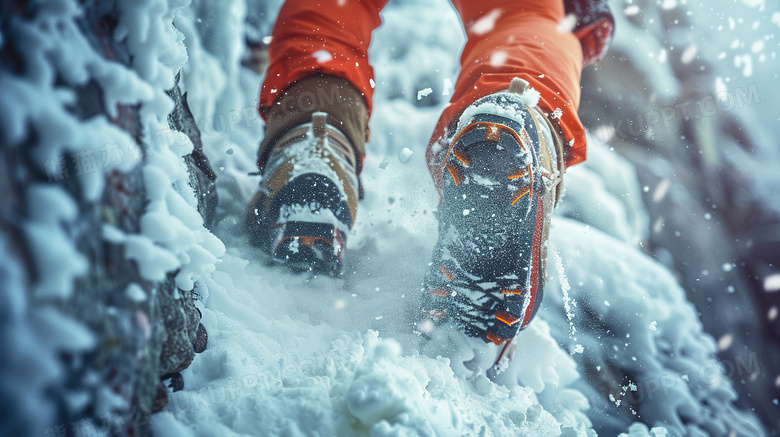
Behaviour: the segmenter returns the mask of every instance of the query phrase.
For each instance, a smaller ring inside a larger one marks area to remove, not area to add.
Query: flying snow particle
[[[508,54],[504,51],[496,51],[491,55],[490,60],[490,65],[494,67],[499,67],[503,66],[506,62],[508,58]]]
[[[773,274],[766,277],[763,282],[763,287],[766,292],[775,292],[780,291],[780,274]]]
[[[654,233],[659,233],[663,230],[664,222],[664,217],[658,217],[653,224],[652,229]]]
[[[558,32],[563,33],[567,33],[572,31],[576,25],[577,21],[576,15],[572,13],[565,15],[565,17],[559,21],[557,28]]]
[[[404,147],[399,153],[399,154],[398,158],[401,163],[404,164],[408,163],[411,157],[414,153],[410,148]]]
[[[452,80],[446,77],[443,81],[443,85],[442,96],[446,96],[452,93],[454,87],[453,86]]]
[[[670,181],[668,178],[664,178],[659,184],[656,188],[655,192],[653,196],[653,201],[658,202],[664,199],[667,194],[670,186]]]
[[[743,55],[739,55],[735,56],[734,61],[734,65],[738,68],[742,67],[742,73],[744,77],[748,77],[752,76],[753,69],[752,64],[752,58],[750,54],[745,54]]]
[[[754,42],[751,46],[751,52],[755,54],[760,52],[764,50],[765,44],[763,40],[759,39]]]
[[[345,308],[346,306],[346,301],[342,299],[339,299],[334,302],[334,307],[336,310],[340,310]]]
[[[723,351],[729,348],[733,342],[733,336],[730,334],[726,334],[721,337],[718,341],[718,347],[720,351]]]
[[[569,324],[570,330],[569,337],[573,339],[576,329],[573,322],[573,318],[576,316],[573,308],[577,305],[575,300],[569,296],[569,291],[572,290],[564,270],[562,258],[560,256],[557,252],[553,252],[553,256],[563,296],[563,301],[565,313]]]
[[[133,302],[144,302],[147,298],[146,292],[140,286],[135,283],[131,283],[126,289],[125,292],[126,296]]]
[[[778,314],[778,310],[776,306],[772,306],[774,307],[771,307],[768,313],[768,317],[769,321],[773,321],[776,319]]]
[[[563,113],[563,111],[559,108],[557,108],[552,112],[551,117],[551,118],[555,119],[559,119],[562,117]]]
[[[427,319],[422,321],[417,324],[417,329],[421,332],[425,333],[429,333],[433,331],[434,327],[434,325],[432,321]]]
[[[664,0],[661,6],[663,10],[668,10],[676,8],[678,5],[676,0]]]
[[[765,5],[765,0],[741,0],[743,4],[747,5],[748,7],[755,8],[759,8],[763,9]]]
[[[325,50],[318,50],[311,55],[316,59],[318,63],[324,63],[329,61],[333,59],[332,55],[327,51]]]
[[[684,50],[681,56],[681,61],[683,64],[687,64],[694,60],[696,56],[697,52],[697,47],[694,43]]]
[[[492,31],[494,29],[496,20],[502,15],[502,10],[499,8],[495,8],[474,23],[469,30],[469,32],[478,35],[482,35]]]
[[[651,321],[648,328],[649,328],[650,331],[656,331],[657,329],[657,321]]]
[[[418,91],[417,95],[417,99],[418,101],[425,97],[429,95],[433,92],[432,88],[429,87]]]
[[[584,347],[580,344],[576,344],[573,349],[572,354],[582,354],[584,351]]]
[[[627,16],[632,16],[637,14],[641,11],[638,5],[628,5],[624,10],[624,14]]]

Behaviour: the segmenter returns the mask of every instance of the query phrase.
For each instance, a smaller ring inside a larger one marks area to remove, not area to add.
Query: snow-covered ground
[[[126,38],[134,65],[122,76],[86,55],[42,64],[39,83],[0,83],[7,92],[0,101],[30,103],[3,113],[4,138],[21,139],[39,106],[31,103],[44,94],[53,103],[41,117],[73,137],[41,139],[47,157],[68,149],[67,139],[91,139],[82,147],[101,146],[106,129],[124,143],[133,141],[102,119],[89,125],[63,115],[70,95],[51,86],[56,72],[77,83],[104,73],[107,103],[141,104],[145,135],[154,154],[143,170],[149,203],[138,237],[104,229],[106,240],[127,243],[127,256],[137,260],[145,279],[157,280],[178,267],[177,285],[185,290],[194,283],[210,343],[184,373],[185,389],[171,394],[164,410],[150,419],[156,435],[490,436],[689,435],[766,435],[754,415],[737,409],[732,381],[755,370],[753,355],[736,356],[734,361],[718,361],[716,341],[702,330],[699,317],[672,273],[642,252],[649,225],[635,168],[596,137],[590,139],[588,161],[565,174],[568,190],[558,213],[576,211],[578,220],[555,216],[551,233],[545,300],[536,320],[518,336],[516,358],[494,380],[484,376],[493,355],[487,345],[447,332],[438,343],[424,343],[414,332],[422,277],[435,242],[437,196],[424,161],[425,147],[457,74],[459,52],[464,39],[458,19],[446,0],[395,0],[386,9],[370,50],[377,80],[371,139],[362,177],[366,192],[347,251],[344,278],[306,277],[265,265],[263,255],[248,244],[241,228],[245,205],[257,186],[255,155],[264,127],[254,108],[262,77],[241,66],[248,8],[272,11],[258,28],[267,30],[279,1],[148,0],[120,3],[117,39]],[[18,421],[48,421],[54,414],[46,403],[46,388],[63,377],[56,358],[58,350],[89,350],[95,340],[74,321],[29,306],[16,266],[0,264],[0,281],[10,292],[0,295],[0,322],[12,327],[0,341],[11,359],[1,364],[15,373],[1,376],[9,399],[22,399]],[[190,152],[192,144],[169,141],[165,119],[171,105],[164,92],[181,66],[181,85],[203,134],[205,151],[216,171],[219,198],[218,223],[212,234],[202,228],[181,156]],[[77,31],[63,24],[78,13],[76,2],[51,0],[43,9],[40,46],[29,57],[46,60],[58,43],[79,54]],[[31,203],[53,208],[34,210],[41,222],[28,225],[32,234],[60,237],[58,221],[77,220],[64,190],[30,188]],[[73,253],[52,292],[71,295],[70,282],[86,268],[66,241],[59,252]],[[98,197],[103,182],[97,173],[81,180],[88,196]],[[10,259],[5,241],[0,238],[0,257]],[[121,402],[107,394],[102,407]],[[42,120],[38,130],[53,132]],[[34,255],[45,256],[43,242]],[[175,30],[168,24],[175,10]],[[676,1],[662,2],[672,10]]]

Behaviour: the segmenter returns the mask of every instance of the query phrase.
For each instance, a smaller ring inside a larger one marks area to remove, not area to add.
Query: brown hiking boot
[[[343,250],[356,216],[359,191],[358,175],[365,143],[367,114],[365,101],[355,87],[345,80],[334,76],[314,75],[298,81],[282,94],[273,107],[263,109],[267,119],[266,136],[261,146],[258,161],[262,177],[259,190],[250,203],[246,220],[252,241],[270,254],[273,262],[287,265],[291,270],[340,275],[343,265]]]

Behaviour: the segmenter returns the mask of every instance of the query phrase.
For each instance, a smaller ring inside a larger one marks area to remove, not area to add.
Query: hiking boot
[[[348,235],[354,223],[359,195],[358,175],[366,133],[365,123],[366,117],[365,103],[357,90],[345,80],[337,77],[316,75],[298,82],[284,93],[280,101],[293,106],[268,108],[266,137],[261,147],[258,161],[262,176],[259,191],[250,202],[247,218],[247,224],[252,242],[270,254],[272,263],[284,264],[295,271],[306,271],[318,274],[339,275],[343,267],[343,255]],[[316,100],[322,89],[329,90],[331,100]],[[295,105],[324,110],[308,113]]]
[[[271,254],[273,261],[286,265],[293,270],[338,275],[342,267],[342,253],[356,213],[357,199],[357,178],[355,170],[355,155],[345,136],[337,129],[327,123],[327,114],[319,112],[312,115],[312,122],[303,124],[289,131],[277,144],[271,153],[265,166],[260,189],[251,203],[248,220],[254,242]]]
[[[441,202],[438,209],[439,233],[432,260],[424,280],[422,306],[424,318],[420,325],[436,328],[445,324],[453,325],[470,336],[500,345],[508,345],[518,332],[528,324],[540,305],[545,279],[546,244],[552,210],[557,199],[563,166],[562,155],[562,139],[539,109],[526,104],[528,83],[514,78],[508,90],[492,94],[478,100],[464,110],[452,137],[439,153],[442,170]]]

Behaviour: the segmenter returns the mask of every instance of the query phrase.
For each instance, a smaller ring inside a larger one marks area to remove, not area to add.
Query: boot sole
[[[542,197],[543,186],[536,128],[526,130],[518,121],[492,114],[478,114],[454,139],[445,159],[445,169],[440,209],[440,239],[437,245],[438,259],[430,269],[428,283],[436,285],[427,295],[429,308],[446,308],[439,313],[431,314],[441,318],[452,315],[456,323],[464,327],[467,333],[500,344],[512,339],[529,321],[541,301],[542,279],[539,274],[540,250],[544,215]],[[523,116],[524,125],[536,126],[526,107]]]
[[[302,222],[289,222],[276,226],[274,230],[277,236],[272,253],[272,263],[284,265],[294,272],[310,272],[316,274],[325,274],[331,276],[339,276],[342,271],[342,253],[345,243],[342,233],[335,227],[324,223]]]

